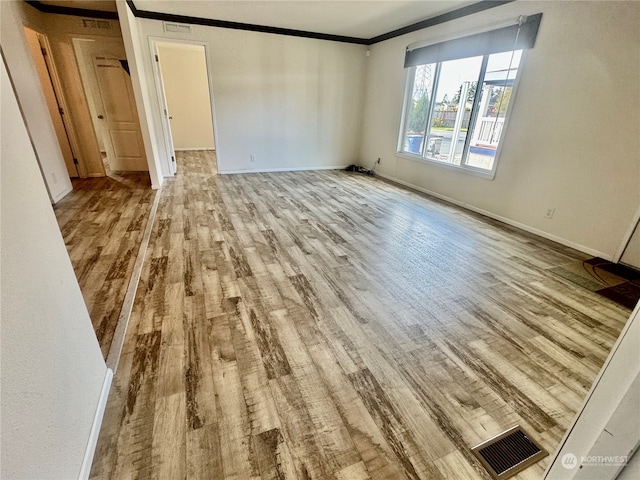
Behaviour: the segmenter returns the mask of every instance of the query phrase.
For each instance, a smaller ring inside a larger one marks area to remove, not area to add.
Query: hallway
[[[54,211],[99,342],[105,360],[109,352],[127,287],[132,274],[138,250],[156,192],[151,189],[148,173],[144,172],[96,178],[72,179],[74,190],[54,206]]]

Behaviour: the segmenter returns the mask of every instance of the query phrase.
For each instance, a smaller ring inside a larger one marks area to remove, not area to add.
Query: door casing
[[[208,43],[203,41],[174,39],[170,38],[156,37],[149,37],[149,43],[150,53],[159,108],[158,114],[161,120],[165,146],[167,155],[163,166],[168,175],[174,175],[176,171],[176,162],[171,160],[172,156],[175,160],[175,153],[171,136],[171,128],[169,122],[169,118],[170,112],[165,115],[164,111],[168,111],[159,63],[156,59],[159,58],[157,44],[160,43],[198,45],[204,47],[205,58],[207,66],[207,80],[209,91],[209,97],[211,105],[211,111],[214,141],[217,158],[221,153],[221,149],[218,140],[214,98],[212,84],[212,68]]]

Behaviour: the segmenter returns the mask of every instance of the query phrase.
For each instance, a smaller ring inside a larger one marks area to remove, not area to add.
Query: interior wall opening
[[[148,169],[130,76],[128,63],[122,40],[104,37],[76,37],[72,39],[73,47],[99,148],[103,163],[104,174],[109,175],[130,171],[147,171]]]
[[[640,271],[640,218],[638,218],[632,233],[627,242],[620,259],[620,263]]]
[[[207,62],[206,44],[165,41],[153,41],[151,47],[155,62],[156,81],[163,122],[163,130],[168,156],[171,160],[170,173],[175,175],[180,158],[186,158],[190,155],[203,154],[212,156],[214,161],[209,164],[217,168],[215,157],[216,144],[214,130],[214,120],[211,91],[211,85]]]

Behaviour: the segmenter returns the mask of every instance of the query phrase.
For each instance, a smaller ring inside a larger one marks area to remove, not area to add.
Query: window
[[[398,148],[398,152],[489,174],[495,172],[497,151],[504,136],[506,116],[514,95],[514,87],[524,48],[533,48],[541,14],[528,19],[519,18],[518,25],[407,51],[405,61],[408,71],[404,112]]]

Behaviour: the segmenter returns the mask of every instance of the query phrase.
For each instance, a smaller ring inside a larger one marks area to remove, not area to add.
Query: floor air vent
[[[504,480],[516,474],[549,454],[519,426],[515,426],[504,432],[472,448],[473,452],[494,479]]]

